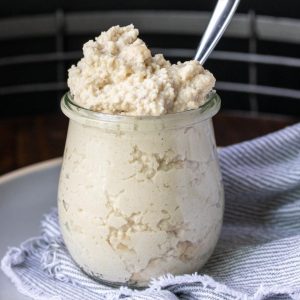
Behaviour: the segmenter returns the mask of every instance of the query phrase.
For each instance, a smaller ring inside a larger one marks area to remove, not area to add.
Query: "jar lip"
[[[70,92],[65,93],[61,101],[61,109],[68,117],[72,117],[68,112],[74,113],[78,116],[93,120],[97,120],[107,122],[114,122],[123,123],[139,121],[139,122],[146,121],[150,121],[159,120],[166,121],[172,119],[179,119],[192,117],[197,116],[198,118],[201,116],[200,120],[204,120],[210,118],[216,114],[219,110],[221,101],[218,95],[214,89],[207,96],[208,100],[201,106],[196,109],[187,110],[185,111],[172,113],[156,116],[148,116],[150,115],[142,116],[124,115],[114,114],[110,114],[93,111],[80,106],[72,101],[72,97]]]

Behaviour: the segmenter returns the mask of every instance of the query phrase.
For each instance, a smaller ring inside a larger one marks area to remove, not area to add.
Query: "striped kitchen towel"
[[[223,229],[220,240],[211,259],[197,274],[178,276],[166,275],[153,280],[147,289],[140,291],[125,288],[113,289],[95,282],[80,271],[67,254],[58,226],[56,210],[45,216],[42,222],[42,233],[40,237],[27,240],[18,248],[11,248],[2,261],[2,270],[9,276],[21,293],[30,296],[34,299],[71,300],[94,299],[224,299],[232,300],[237,299],[300,299],[300,123],[264,137],[221,149],[219,154],[225,189],[226,205]]]

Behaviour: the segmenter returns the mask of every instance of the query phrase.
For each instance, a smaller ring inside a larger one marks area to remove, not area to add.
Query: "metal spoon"
[[[240,0],[218,0],[212,16],[204,34],[199,44],[196,55],[195,54],[194,60],[197,60],[203,65],[210,54],[215,47],[231,20],[238,5]]]

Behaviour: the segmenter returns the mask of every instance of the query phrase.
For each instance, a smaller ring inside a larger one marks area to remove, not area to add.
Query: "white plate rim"
[[[23,167],[0,176],[0,185],[8,182],[35,172],[41,171],[52,167],[56,167],[62,164],[62,157],[58,157],[56,158],[50,159]]]

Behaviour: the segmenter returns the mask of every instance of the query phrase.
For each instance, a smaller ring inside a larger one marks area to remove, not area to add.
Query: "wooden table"
[[[38,162],[60,156],[62,155],[67,131],[68,120],[60,113],[56,114],[7,118],[0,120],[0,175],[18,168]],[[258,117],[243,113],[223,112],[217,115],[214,119],[214,123],[217,143],[220,146],[224,146],[250,139],[278,130],[292,124],[299,122],[299,118],[286,117],[264,116]]]

